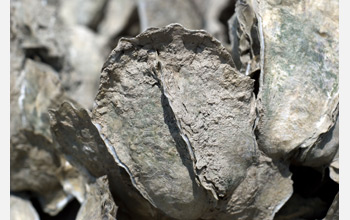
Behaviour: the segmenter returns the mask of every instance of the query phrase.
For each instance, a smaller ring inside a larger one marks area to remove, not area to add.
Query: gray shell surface
[[[257,140],[260,148],[268,155],[275,158],[286,158],[295,156],[298,149],[303,150],[316,147],[322,135],[332,129],[337,120],[339,99],[338,82],[338,0],[326,1],[321,1],[259,1],[254,1],[256,6],[256,13],[259,14],[260,38],[262,53],[260,88],[258,99],[259,115],[260,119],[257,127],[258,135]],[[333,154],[337,148],[333,147]],[[308,151],[318,153],[309,149]],[[316,157],[312,155],[308,158]]]
[[[266,172],[264,166],[259,164],[263,158],[257,148],[253,131],[255,116],[255,100],[253,91],[253,80],[234,71],[231,56],[222,45],[204,31],[189,31],[176,23],[162,28],[152,28],[132,39],[121,39],[116,49],[112,52],[104,66],[101,77],[101,84],[96,98],[91,121],[97,126],[101,127],[100,131],[110,152],[114,152],[122,165],[126,167],[134,185],[149,202],[169,216],[178,219],[194,219],[207,216],[205,212],[219,213],[223,211],[228,218],[232,217],[231,209],[221,199],[231,197],[236,189],[246,181],[252,181],[259,195],[265,193],[264,183],[255,178],[249,179],[246,174],[252,169],[259,173]],[[291,195],[291,186],[288,171],[282,176],[279,170],[272,170],[278,181],[286,184],[285,193],[279,195],[269,203],[272,209],[264,214],[257,212],[263,216],[273,216],[276,207]],[[240,200],[244,204],[249,198],[237,198],[232,201]],[[250,212],[243,205],[240,212]],[[271,163],[270,168],[276,166]]]

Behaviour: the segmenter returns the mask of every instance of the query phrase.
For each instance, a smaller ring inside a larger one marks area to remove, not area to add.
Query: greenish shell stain
[[[303,81],[313,88],[316,92],[321,94],[326,97],[335,95],[338,90],[338,73],[331,70],[338,70],[338,65],[337,54],[327,54],[324,48],[333,48],[337,46],[337,42],[329,37],[325,39],[316,33],[318,22],[311,17],[302,14],[298,15],[293,15],[289,10],[281,8],[279,12],[281,23],[274,23],[279,26],[280,32],[274,36],[278,39],[275,42],[266,40],[266,57],[264,81],[264,87],[262,93],[262,101],[265,107],[265,113],[267,117],[273,117],[276,105],[283,102],[284,96],[287,91],[302,90],[306,90],[307,86],[299,84]],[[325,62],[328,62],[328,68],[325,67]],[[303,91],[306,93],[309,91]]]

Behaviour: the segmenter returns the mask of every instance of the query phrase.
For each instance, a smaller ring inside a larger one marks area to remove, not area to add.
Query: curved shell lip
[[[153,40],[150,35],[161,33],[165,34],[172,31],[178,31],[177,35],[193,35],[197,37],[207,38],[217,47],[220,54],[222,56],[226,59],[228,64],[233,67],[235,66],[231,55],[227,49],[223,45],[221,42],[206,31],[202,29],[196,30],[188,29],[178,23],[172,23],[168,25],[163,27],[151,27],[142,32],[135,37],[129,38],[125,37],[121,37],[117,45],[111,52],[106,61],[101,69],[101,73],[110,63],[111,65],[110,59],[114,56],[121,51],[128,50],[130,46],[128,46],[125,43],[130,43],[133,45],[144,45],[139,42],[145,39],[150,38],[152,42]],[[121,42],[126,42],[124,43],[124,44]]]

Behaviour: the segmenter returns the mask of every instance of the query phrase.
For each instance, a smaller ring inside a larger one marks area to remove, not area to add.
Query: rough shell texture
[[[103,176],[95,180],[94,184],[89,184],[87,188],[87,194],[86,199],[79,210],[77,215],[76,220],[112,220],[116,219],[117,209],[119,208],[115,204],[112,196],[109,190],[108,180],[107,176]]]
[[[65,100],[71,100],[64,94],[60,79],[60,72],[66,64],[65,59],[67,40],[63,36],[66,30],[55,17],[56,5],[49,4],[45,5],[42,1],[13,0],[11,4],[11,23],[10,27],[11,39],[11,84],[10,99],[11,111],[10,115],[11,119],[10,131],[11,137],[10,142],[11,190],[15,192],[25,190],[30,191],[38,197],[44,211],[52,215],[56,214],[75,196],[82,202],[84,190],[77,185],[81,184],[77,170],[73,167],[65,167],[66,161],[59,153],[55,151],[49,128],[49,120],[48,109],[56,107]],[[75,186],[69,187],[73,181]],[[67,175],[71,176],[66,180]]]
[[[255,117],[255,103],[252,80],[234,71],[231,56],[219,42],[203,31],[189,31],[179,25],[175,24],[160,28],[152,28],[132,39],[122,39],[105,64],[101,77],[101,83],[92,116],[94,124],[101,128],[100,132],[105,138],[106,145],[115,152],[122,165],[126,167],[134,185],[149,202],[170,217],[192,219],[209,216],[206,212],[219,213],[212,208],[227,214],[227,218],[232,217],[234,205],[225,209],[226,203],[220,204],[220,199],[233,196],[232,203],[237,200],[245,205],[250,198],[240,198],[232,192],[246,181],[251,181],[258,194],[266,193],[264,185],[267,181],[246,177],[248,169],[258,173],[266,172],[264,165],[259,165],[262,157],[256,146],[253,128]],[[278,169],[272,169],[277,178],[270,183],[275,185],[275,181],[284,181],[286,194],[281,194],[270,201],[272,209],[262,215],[260,210],[253,214],[272,218],[274,210],[291,195],[291,185],[288,172],[281,174]],[[240,211],[244,213],[249,211],[243,204]],[[271,163],[270,168],[276,166]]]
[[[109,183],[112,195],[116,200],[118,207],[125,208],[131,213],[133,213],[135,218],[158,218],[162,215],[156,211],[152,207],[142,196],[139,192],[132,187],[132,182],[124,167],[119,167],[119,161],[118,157],[114,157],[113,149],[107,147],[108,141],[106,144],[104,137],[100,135],[98,128],[94,126],[90,119],[89,112],[83,109],[77,109],[69,103],[64,102],[57,110],[50,111],[51,121],[50,119],[52,133],[58,143],[57,150],[63,153],[71,164],[79,169],[82,175],[91,182],[96,178],[104,175],[108,176]]]
[[[105,50],[105,41],[91,30],[85,27],[65,23],[58,16],[58,10],[57,1],[25,0],[13,0],[11,3],[11,54],[17,54],[11,57],[11,78],[15,75],[19,76],[25,58],[32,59],[50,66],[57,72],[63,88],[68,95],[84,107],[91,109],[93,101],[97,91],[100,71],[103,63]],[[77,2],[75,1],[61,1],[64,2]]]
[[[69,200],[71,198],[63,192],[60,182],[57,176],[60,172],[61,160],[59,155],[55,152],[49,128],[49,116],[47,112],[49,108],[54,107],[60,102],[65,99],[57,74],[50,66],[28,59],[24,63],[23,71],[17,78],[15,72],[13,78],[17,86],[11,92],[11,107],[14,111],[11,112],[11,118],[18,119],[11,123],[11,134],[10,147],[11,156],[10,160],[11,166],[10,178],[12,191],[30,190],[39,195],[41,199],[45,211],[53,215],[59,212]],[[60,200],[63,205],[59,205]]]
[[[240,126],[234,122],[235,115],[231,113],[235,106],[230,100],[239,98],[243,101],[237,103],[236,110],[244,106],[247,110],[245,114],[249,117],[250,109],[252,105],[251,93],[238,87],[239,97],[234,97],[230,94],[235,88],[234,84],[241,82],[248,89],[251,84],[248,78],[234,80],[235,76],[233,71],[229,64],[228,54],[220,62],[220,56],[225,49],[217,50],[219,43],[214,41],[205,32],[190,33],[177,24],[163,29],[152,29],[131,40],[123,39],[107,61],[101,77],[101,86],[96,98],[97,105],[94,112],[94,121],[102,127],[101,132],[107,138],[122,162],[128,167],[137,187],[150,202],[171,216],[177,217],[198,218],[207,207],[206,194],[196,180],[197,170],[193,170],[194,150],[198,161],[195,166],[201,173],[201,182],[208,188],[214,190],[215,184],[223,195],[233,185],[238,183],[244,176],[244,169],[239,169],[248,166],[252,157],[254,143],[237,143],[239,148],[243,151],[241,156],[246,156],[247,160],[241,159],[240,155],[226,155],[230,150],[229,146],[234,147],[232,143],[220,143],[218,135],[235,135],[235,123],[238,128],[243,127],[247,137],[252,134],[250,130],[249,122]],[[210,132],[215,132],[215,127],[230,125],[223,120],[225,114],[231,119],[231,129],[222,129],[230,134],[221,133],[210,135],[204,131],[211,128]],[[225,160],[238,160],[236,172],[224,168],[219,159],[213,160],[216,155]],[[206,122],[204,116],[208,115],[207,107],[217,111]],[[222,93],[222,98],[216,93],[210,94],[214,87]],[[219,150],[209,146],[222,146],[222,155]],[[174,98],[181,101],[186,96],[186,103],[177,102]],[[220,104],[221,99],[232,105]],[[229,84],[224,78],[233,78]],[[196,142],[209,142],[208,146]],[[168,202],[164,204],[164,196]],[[185,122],[192,126],[193,131]],[[247,152],[242,149],[246,146]],[[232,111],[227,111],[230,106]],[[202,61],[208,59],[208,63]],[[249,147],[253,148],[250,153]],[[191,136],[197,133],[196,137]],[[236,178],[231,176],[236,174]],[[174,187],[173,182],[177,183]]]
[[[256,74],[256,71],[260,70],[260,42],[259,35],[258,20],[256,14],[252,5],[251,0],[244,1],[242,0],[237,0],[236,5],[235,12],[228,22],[230,39],[231,43],[232,51],[232,57],[234,61],[236,67],[242,74],[249,75]]]
[[[330,172],[330,177],[339,184],[338,57],[338,5],[337,1],[265,0],[171,0],[167,1],[153,0],[74,0],[68,1],[46,0],[11,0],[11,22],[10,26],[11,54],[11,193],[27,193],[39,200],[45,212],[55,215],[75,196],[82,205],[77,219],[208,219],[222,219],[287,220],[324,218],[333,198],[323,198],[322,189],[326,185],[328,195],[335,196],[337,184],[324,177],[306,199],[298,189],[298,184],[303,188],[311,182],[313,170]],[[176,21],[191,29],[205,29],[221,41],[221,43],[204,31],[190,31],[176,24],[160,28],[151,28],[134,38],[121,40],[102,68],[101,82],[98,89],[100,72],[105,56],[122,36],[135,36],[142,28],[163,26]],[[229,23],[233,51],[225,49],[223,22],[233,8],[232,2],[236,2],[236,11]],[[333,219],[338,217],[338,196],[325,218]],[[296,178],[300,167],[308,166],[305,176],[311,178]],[[293,184],[288,165],[293,172]]]
[[[218,219],[223,220],[238,219],[273,220],[275,215],[279,210],[287,201],[291,197],[293,192],[292,185],[292,181],[290,180],[291,174],[286,166],[273,161],[270,158],[260,155],[258,163],[248,168],[247,173],[245,178],[232,194],[225,197],[219,201],[217,206],[213,212],[203,217],[205,219]]]
[[[261,61],[260,91],[258,97],[259,114],[260,118],[257,128],[259,147],[268,155],[275,158],[287,158],[293,156],[298,150],[317,147],[317,143],[323,134],[327,133],[333,126],[337,120],[339,98],[338,83],[338,0],[329,1],[254,1],[253,5],[258,14],[261,48]],[[332,148],[335,153],[336,148]],[[311,159],[315,156],[309,156]]]

